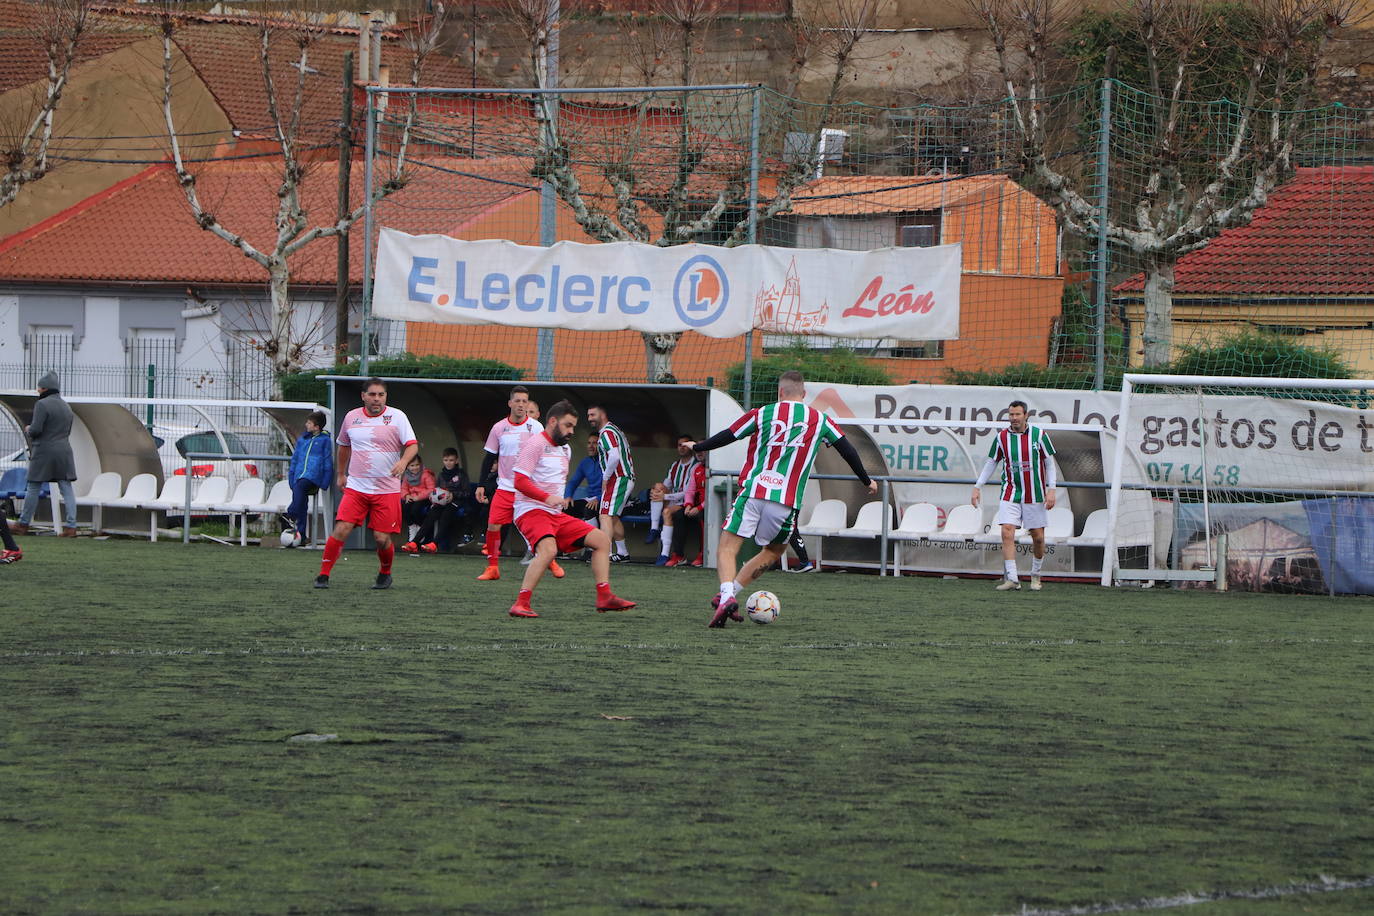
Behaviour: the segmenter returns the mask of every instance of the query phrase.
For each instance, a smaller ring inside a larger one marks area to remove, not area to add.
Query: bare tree
[[[1350,14],[1351,0],[1253,0],[1245,29],[1227,29],[1227,20],[1202,0],[1136,0],[1122,4],[1122,14],[1133,18],[1134,32],[1142,46],[1147,98],[1137,132],[1148,139],[1127,162],[1113,150],[1114,187],[1126,187],[1132,198],[1113,208],[1105,229],[1108,241],[1137,255],[1145,274],[1144,358],[1147,366],[1163,365],[1171,358],[1174,269],[1182,255],[1202,247],[1227,228],[1246,224],[1277,185],[1293,172],[1295,153],[1310,123],[1309,105],[1319,63],[1329,40]],[[1068,19],[1069,5],[1058,0],[966,0],[991,33],[1027,177],[1043,187],[1066,228],[1089,240],[1099,233],[1099,212],[1088,191],[1094,175],[1073,172],[1052,148],[1055,134],[1072,133],[1082,113],[1054,105],[1056,48]],[[1240,53],[1241,65],[1231,88],[1237,96],[1223,117],[1202,118],[1203,103],[1214,103],[1216,84],[1197,79],[1211,70],[1209,58],[1222,48]]]
[[[31,24],[22,31],[42,48],[47,63],[45,79],[29,89],[26,98],[14,108],[8,108],[0,118],[0,152],[5,160],[6,172],[0,175],[0,206],[8,205],[25,185],[43,178],[53,167],[50,151],[57,112],[73,65],[91,28],[91,3],[87,0],[35,0],[19,5]]]
[[[271,307],[270,328],[252,343],[270,360],[276,377],[300,369],[320,346],[319,328],[308,326],[303,331],[296,326],[291,289],[291,258],[311,243],[347,232],[362,218],[365,208],[361,204],[342,217],[326,207],[326,221],[313,222],[302,190],[323,160],[310,149],[320,140],[303,121],[311,56],[329,31],[308,10],[264,14],[254,20],[260,70],[253,78],[262,80],[267,106],[268,141],[274,149],[277,208],[271,218],[276,230],[268,245],[257,245],[245,236],[246,227],[226,227],[199,188],[194,165],[183,156],[174,109],[174,48],[182,17],[177,10],[168,6],[161,18],[163,61],[163,114],[176,176],[199,226],[232,246],[266,270]],[[417,96],[409,94],[407,109],[394,133],[389,162],[383,160],[384,174],[371,195],[373,205],[403,188],[409,183],[408,156],[411,133],[417,116]],[[425,61],[435,52],[443,22],[443,6],[438,5],[435,13],[405,35],[410,61],[409,86],[420,86]],[[279,67],[277,48],[288,48],[289,65]]]
[[[872,24],[877,0],[841,0],[829,10],[833,19],[809,32],[798,53],[803,63],[819,58],[833,73],[825,99],[803,116],[797,109],[770,120],[782,128],[762,143],[777,152],[758,157],[774,188],[752,214],[748,204],[752,162],[747,132],[724,135],[706,112],[712,102],[684,91],[666,104],[636,102],[626,107],[631,119],[610,129],[572,128],[558,121],[550,100],[537,105],[538,136],[533,176],[551,183],[585,233],[602,242],[633,241],[665,246],[708,240],[730,247],[749,241],[750,228],[790,208],[794,189],[814,177],[822,148],[822,134],[854,62],[854,52]],[[651,62],[640,66],[643,75],[674,78],[680,86],[692,86],[701,49],[717,19],[722,0],[655,0],[649,13],[655,24],[638,26],[643,37],[636,58]],[[672,360],[681,334],[644,334],[649,380],[658,382],[673,381]],[[810,137],[789,157],[783,155],[782,139],[788,131]],[[592,181],[596,187],[584,188],[584,180]]]

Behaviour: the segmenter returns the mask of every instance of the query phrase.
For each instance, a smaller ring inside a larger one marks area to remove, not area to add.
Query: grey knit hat
[[[54,371],[48,371],[37,381],[37,387],[50,390],[59,390],[60,386],[60,380],[58,374]]]

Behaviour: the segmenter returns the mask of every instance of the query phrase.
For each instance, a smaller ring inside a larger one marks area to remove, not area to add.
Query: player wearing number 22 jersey
[[[748,449],[739,479],[740,491],[725,522],[716,561],[722,590],[714,601],[710,627],[723,627],[727,618],[738,619],[736,593],[780,558],[795,522],[813,464],[822,444],[833,446],[872,494],[877,485],[869,478],[855,449],[829,417],[802,402],[806,392],[800,372],[790,371],[780,376],[778,402],[746,412],[727,429],[694,446],[696,451],[706,451],[749,436]],[[738,578],[734,578],[737,552],[745,538],[751,538],[764,549],[745,565]]]

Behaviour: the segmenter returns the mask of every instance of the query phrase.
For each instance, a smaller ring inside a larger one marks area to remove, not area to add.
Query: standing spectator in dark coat
[[[39,501],[39,494],[43,483],[56,483],[60,490],[64,516],[61,537],[76,537],[76,504],[72,483],[77,477],[74,458],[69,439],[74,417],[71,408],[59,395],[60,380],[55,372],[49,371],[39,379],[37,387],[38,398],[26,433],[30,440],[30,458],[25,499],[21,516],[14,529],[18,534],[27,534]]]
[[[293,450],[288,473],[293,499],[285,514],[290,518],[296,530],[303,539],[306,535],[309,510],[309,498],[320,490],[328,489],[334,477],[333,442],[326,428],[328,421],[323,411],[312,411],[305,420],[305,431],[298,440]]]

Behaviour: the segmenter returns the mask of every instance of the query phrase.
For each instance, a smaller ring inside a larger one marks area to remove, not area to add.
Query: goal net
[[[1171,581],[1182,585],[1296,593],[1374,593],[1374,409],[1374,379],[1286,379],[1128,374],[1123,377],[1117,438],[1104,523],[1102,585],[1147,581]]]

